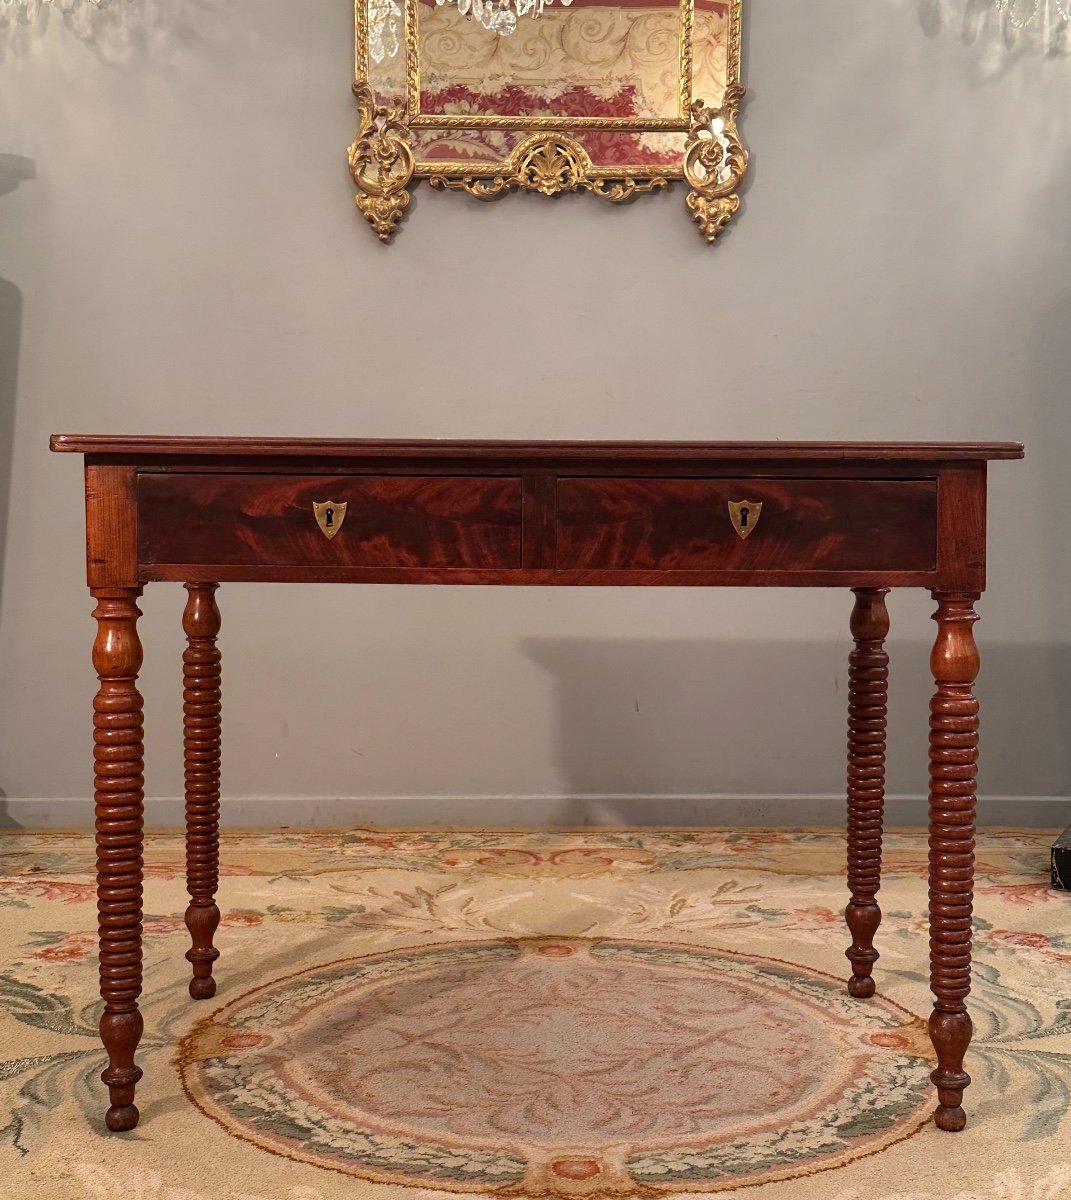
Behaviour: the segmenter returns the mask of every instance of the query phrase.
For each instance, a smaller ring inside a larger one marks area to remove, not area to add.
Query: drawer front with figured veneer
[[[558,569],[681,571],[931,571],[936,567],[937,480],[707,478],[560,478],[557,487],[556,565]]]
[[[206,563],[290,567],[409,568],[518,568],[521,560],[521,485],[519,477],[383,475],[297,475],[144,473],[138,476],[139,559],[142,564]]]

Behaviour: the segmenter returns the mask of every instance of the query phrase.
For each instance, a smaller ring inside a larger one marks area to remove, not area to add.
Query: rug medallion
[[[669,942],[532,937],[421,945],[332,962],[272,981],[244,994],[192,1028],[177,1057],[187,1094],[225,1131],[268,1151],[362,1178],[454,1191],[580,1196],[724,1190],[839,1166],[911,1136],[927,1121],[932,1105],[927,1086],[930,1050],[923,1020],[881,997],[863,1003],[847,998],[842,980],[774,959]]]

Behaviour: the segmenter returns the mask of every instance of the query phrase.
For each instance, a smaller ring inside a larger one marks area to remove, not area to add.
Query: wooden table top
[[[171,436],[145,435],[57,434],[50,441],[52,451],[137,459],[158,456],[307,457],[397,459],[409,458],[558,460],[573,458],[647,461],[667,459],[718,460],[876,461],[937,462],[1022,459],[1025,450],[1018,442],[834,442],[812,441],[578,441],[347,439]]]

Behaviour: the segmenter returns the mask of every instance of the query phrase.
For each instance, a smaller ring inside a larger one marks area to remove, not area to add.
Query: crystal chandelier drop
[[[502,36],[509,36],[516,31],[519,18],[527,16],[538,17],[554,0],[436,0],[437,7],[453,3],[461,14],[480,22],[487,30]],[[398,0],[367,0],[369,52],[376,64],[395,58],[399,51],[403,13]],[[40,3],[42,0],[0,0],[0,6],[13,3]],[[564,7],[568,7],[573,0],[556,0]],[[108,0],[93,0],[95,4]]]
[[[1016,30],[1024,30],[1036,23],[1071,22],[1071,0],[996,0],[995,6],[1007,22]]]
[[[1048,57],[1065,56],[1071,52],[1071,0],[989,0],[983,5],[975,1],[964,9],[962,35],[964,42],[987,45],[996,62],[1010,53],[1041,53]]]
[[[440,6],[447,3],[455,4],[461,14],[472,17],[490,31],[503,36],[509,36],[515,32],[519,18],[527,16],[538,17],[555,0],[436,0],[436,4]],[[569,6],[573,0],[559,0],[563,6]]]
[[[989,57],[991,69],[997,70],[1008,61],[1008,55],[1040,52],[1049,58],[1071,55],[1071,0],[919,0],[919,19],[923,28],[931,34],[946,30],[958,33],[964,44],[979,47]]]
[[[396,0],[367,0],[369,52],[374,62],[381,63],[386,59],[395,57],[400,47],[399,35],[402,18],[402,9]]]

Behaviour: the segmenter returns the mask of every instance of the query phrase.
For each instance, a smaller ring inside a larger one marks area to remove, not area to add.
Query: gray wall
[[[676,193],[613,210],[586,198],[514,198],[492,206],[421,189],[395,246],[380,247],[353,209],[343,150],[352,136],[350,16],[344,0],[129,0],[97,29],[6,30],[0,48],[0,495],[9,487],[0,614],[0,779],[11,819],[74,825],[87,816],[90,602],[83,588],[80,463],[45,452],[50,431],[539,438],[1016,438],[1028,443],[1028,461],[992,467],[991,590],[983,602],[984,793],[988,820],[1060,822],[1071,783],[1069,672],[1071,273],[1071,57],[1003,46],[992,25],[964,38],[961,0],[751,0],[747,32],[745,134],[754,156],[744,215],[717,248],[703,248]],[[847,597],[837,592],[234,587],[223,589],[227,775],[232,817],[300,822],[335,820],[536,822],[836,819],[842,779]],[[894,597],[891,792],[916,798],[924,789],[929,597],[907,592]],[[153,585],[144,596],[150,795],[177,797],[181,588]],[[893,819],[916,819],[918,805],[894,804]],[[176,808],[161,799],[152,819],[173,820]],[[746,804],[699,802],[712,795],[749,798]]]

